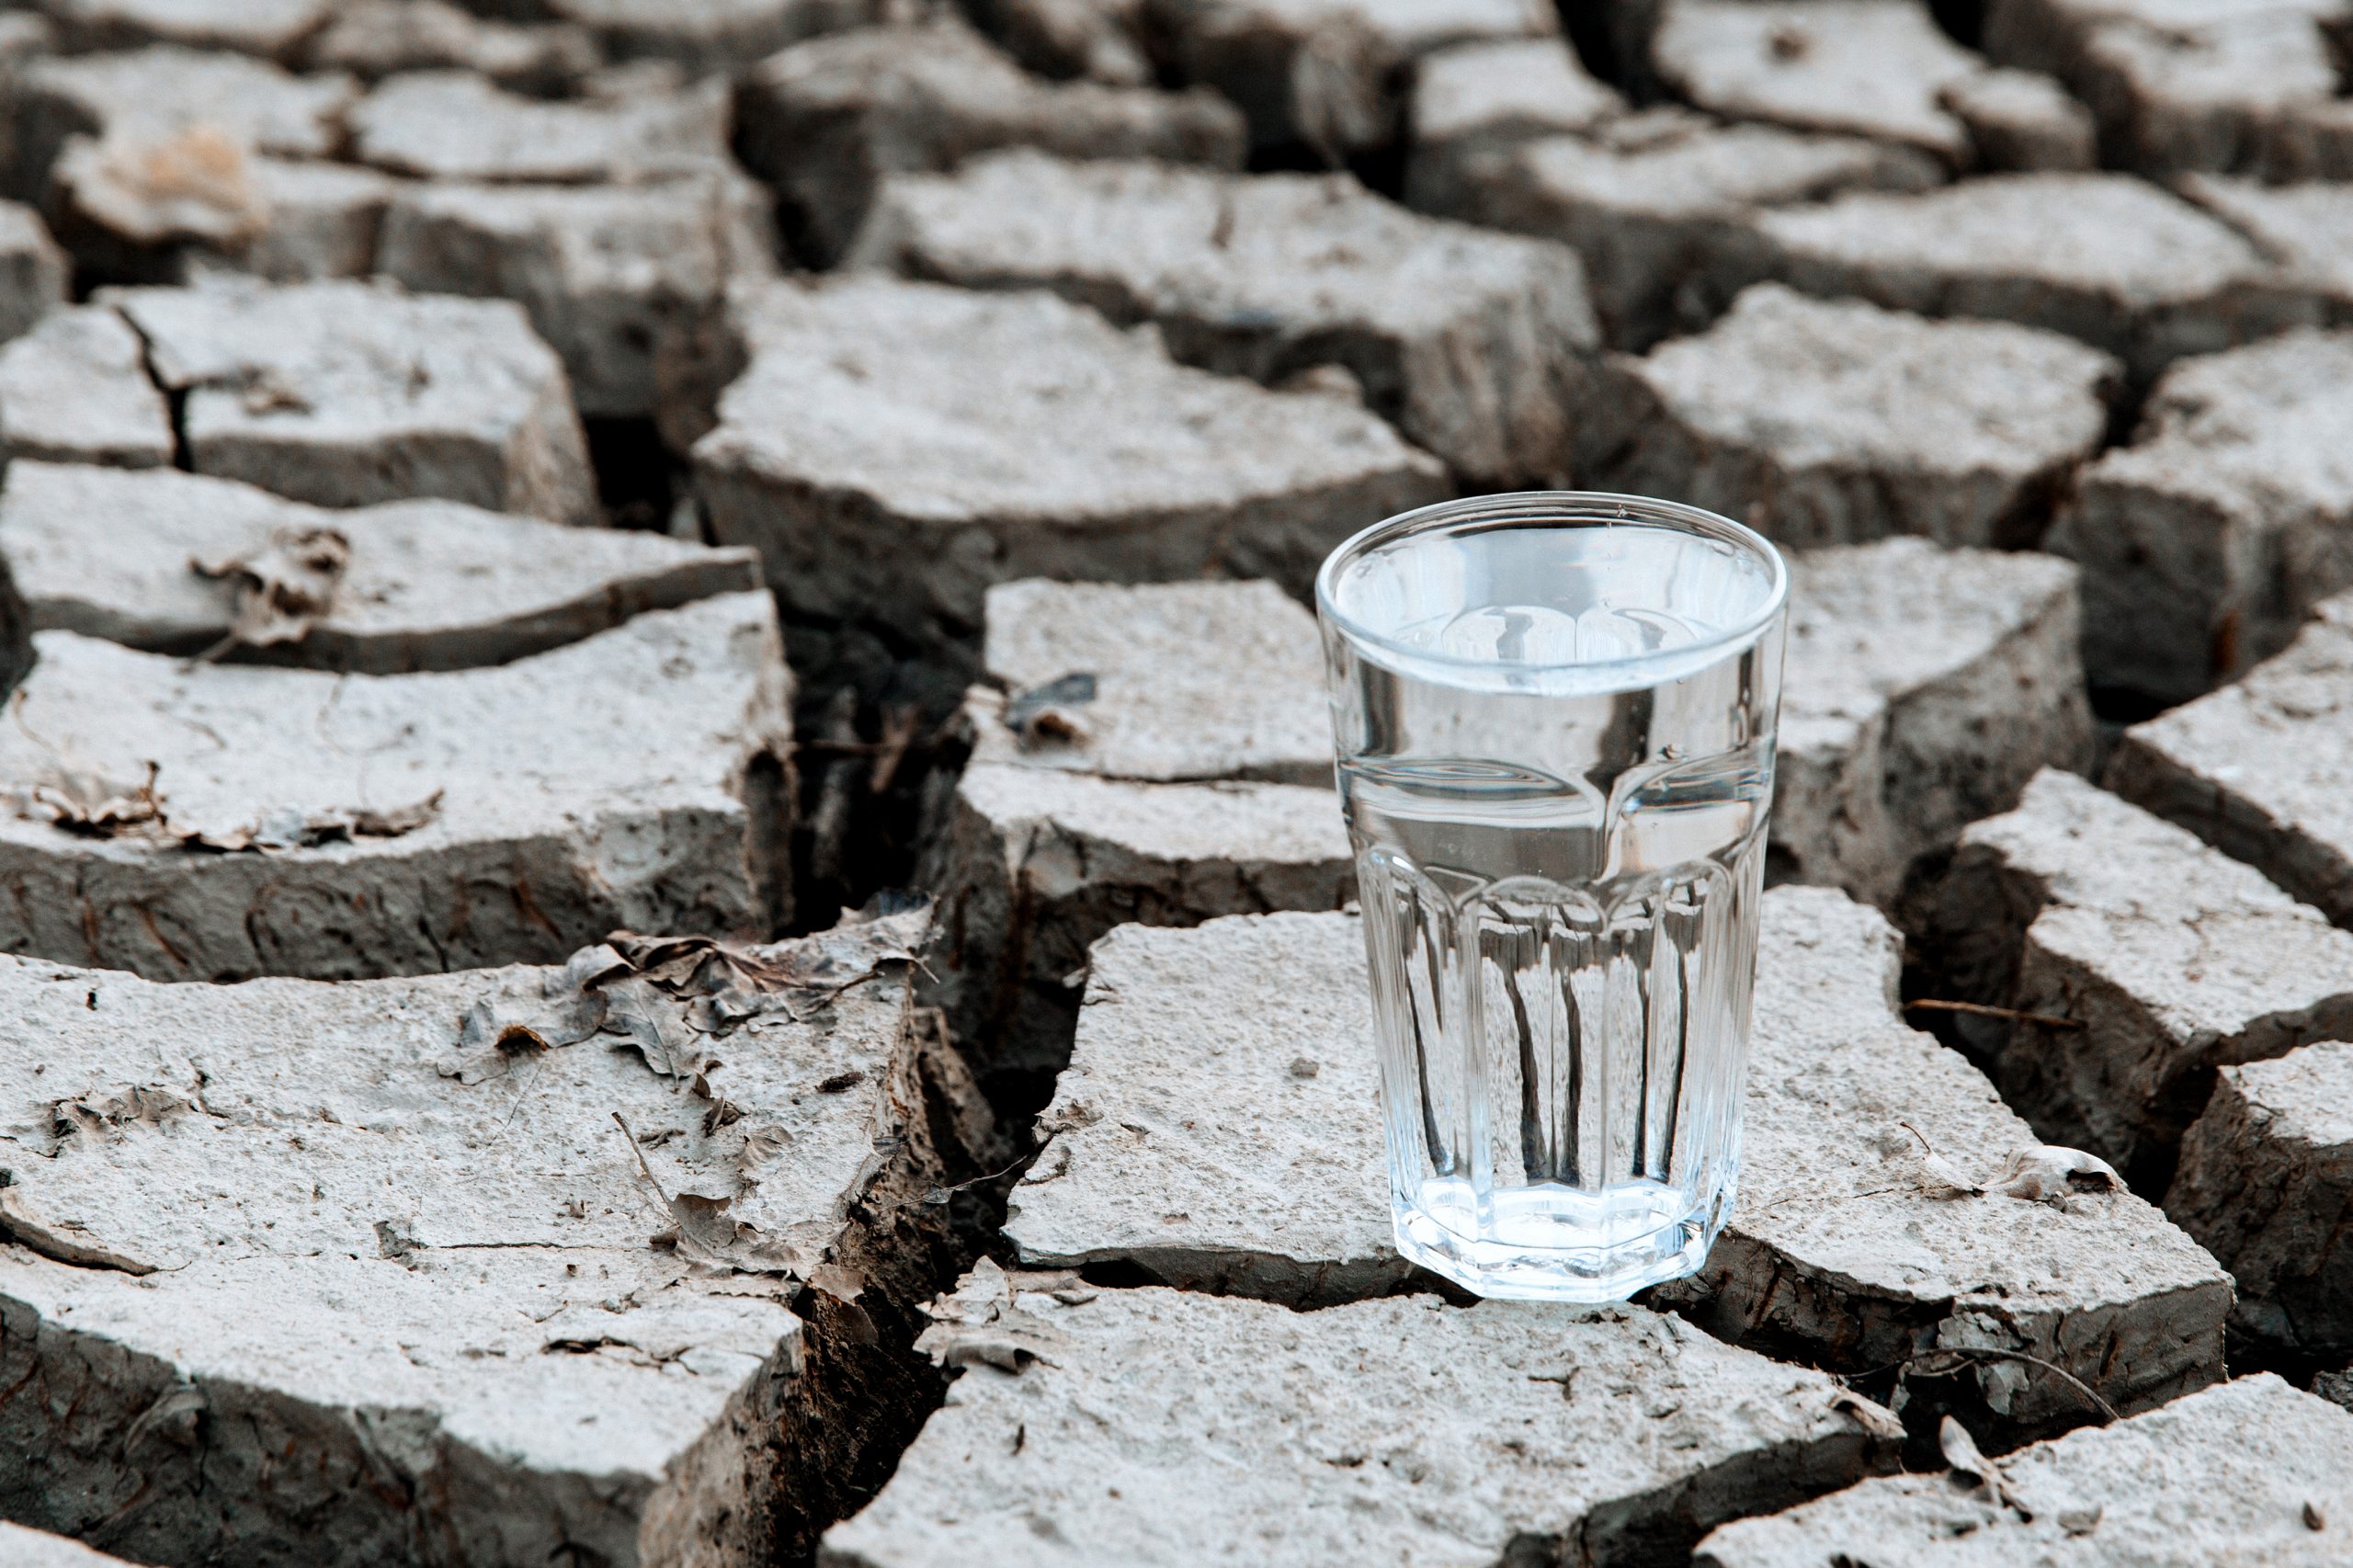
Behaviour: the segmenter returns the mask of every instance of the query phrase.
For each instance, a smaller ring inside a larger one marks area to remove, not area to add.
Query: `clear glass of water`
[[[1366,529],[1332,554],[1316,581],[1343,797],[1364,907],[1397,1246],[1407,1257],[1484,1296],[1609,1301],[1698,1268],[1730,1211],[1734,1190],[1782,654],[1787,571],[1773,547],[1745,527],[1688,506],[1625,495],[1531,492],[1427,506]]]

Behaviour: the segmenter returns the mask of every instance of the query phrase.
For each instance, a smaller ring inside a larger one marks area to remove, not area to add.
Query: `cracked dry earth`
[[[2353,1563],[2353,102],[2340,72],[2353,10],[2070,0],[16,0],[0,7],[0,1559],[6,1568],[962,1568],[1202,1563],[1920,1568]],[[1471,1301],[1391,1246],[1362,949],[1306,587],[1325,551],[1381,516],[1456,494],[1565,484],[1677,496],[1748,520],[1790,551],[1791,627],[1737,1211],[1699,1273],[1608,1311]]]

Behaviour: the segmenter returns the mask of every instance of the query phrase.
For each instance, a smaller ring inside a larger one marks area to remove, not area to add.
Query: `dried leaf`
[[[250,554],[209,562],[193,559],[191,568],[203,577],[230,579],[234,596],[231,627],[225,637],[199,657],[212,659],[238,646],[268,646],[299,642],[307,637],[314,622],[329,615],[350,557],[350,543],[342,530],[330,527],[277,528],[265,548]]]
[[[519,1010],[485,996],[470,1008],[460,1021],[458,1051],[436,1062],[437,1072],[470,1086],[509,1074],[514,1062],[522,1057],[578,1043],[597,1032],[605,1011],[604,998],[592,993],[560,1001],[556,1005]]]
[[[2080,1190],[2112,1190],[2121,1187],[2121,1178],[2112,1166],[2088,1153],[2063,1146],[2033,1145],[2012,1153],[1992,1182],[1994,1191],[2023,1200],[2048,1202],[2063,1210],[2070,1193]]]
[[[91,1092],[76,1099],[53,1101],[49,1111],[51,1134],[61,1140],[75,1134],[97,1137],[118,1134],[133,1125],[160,1126],[171,1116],[191,1108],[189,1101],[176,1093],[155,1085],[127,1084]]]
[[[832,1263],[817,1265],[811,1272],[806,1282],[812,1287],[839,1301],[847,1302],[855,1301],[864,1290],[868,1282],[862,1273],[847,1266]]]
[[[1951,1415],[1943,1416],[1938,1432],[1940,1450],[1953,1471],[1984,1485],[2001,1505],[2017,1506],[2001,1468],[1983,1455],[1972,1437]]]
[[[398,837],[428,824],[438,816],[443,791],[437,789],[429,796],[405,806],[381,811],[364,807],[355,809],[349,814],[349,831],[352,835],[363,837]]]
[[[443,792],[438,789],[431,795],[404,806],[381,811],[366,807],[335,809],[306,812],[290,806],[264,811],[252,824],[227,830],[205,827],[189,830],[175,829],[176,835],[189,845],[223,853],[283,850],[357,838],[398,836],[424,826],[438,817]]]
[[[267,221],[267,204],[252,180],[248,148],[217,126],[196,122],[165,136],[119,129],[96,141],[77,140],[61,155],[55,176],[61,188],[70,189],[74,208],[95,223],[139,244],[152,246],[193,240],[233,248],[252,239]]]
[[[146,829],[145,837],[162,833],[163,801],[155,788],[158,766],[148,761],[144,778],[136,783],[53,759],[45,764],[21,801],[20,813],[69,831],[95,836],[112,836],[135,829]]]
[[[700,1054],[697,1037],[682,1018],[675,1002],[658,992],[643,977],[606,983],[601,994],[608,999],[603,1031],[619,1036],[640,1053],[649,1069],[665,1078],[684,1079],[693,1076]]]
[[[753,1128],[745,1133],[743,1147],[736,1157],[738,1178],[749,1184],[757,1166],[782,1152],[789,1142],[789,1135],[780,1129],[773,1127]]]
[[[775,1274],[806,1279],[814,1263],[801,1248],[765,1234],[753,1225],[733,1219],[729,1212],[733,1198],[682,1192],[674,1197],[665,1193],[653,1174],[636,1138],[618,1111],[611,1116],[627,1139],[641,1176],[674,1221],[674,1244],[680,1252],[700,1262],[748,1273]]]
[[[1841,1389],[1831,1397],[1830,1406],[1833,1410],[1851,1415],[1869,1435],[1877,1439],[1901,1443],[1906,1439],[1907,1433],[1901,1421],[1893,1411],[1849,1390]]]
[[[1010,1280],[999,1265],[983,1256],[951,1294],[938,1299],[924,1309],[931,1324],[917,1339],[915,1346],[944,1367],[963,1367],[981,1362],[1016,1374],[1032,1360],[1052,1364],[1051,1353],[1065,1348],[1068,1339],[1049,1323],[1020,1309],[1014,1301]]]
[[[1973,1196],[1984,1194],[1984,1187],[1941,1156],[1931,1153],[1921,1158],[1921,1187],[1932,1196]]]
[[[165,1441],[177,1448],[192,1451],[198,1448],[199,1424],[210,1403],[202,1389],[192,1382],[176,1382],[133,1421],[122,1438],[122,1452],[127,1458],[150,1439]]]

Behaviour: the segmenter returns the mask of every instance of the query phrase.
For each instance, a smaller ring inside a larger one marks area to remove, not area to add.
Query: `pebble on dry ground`
[[[243,480],[315,505],[351,506],[433,495],[563,522],[591,521],[597,505],[583,433],[562,364],[514,302],[405,294],[349,280],[279,286],[226,278],[203,289],[131,289],[106,294],[144,339],[148,369],[181,403],[182,459],[196,472]]]
[[[483,1568],[519,1568],[587,1551],[608,1562],[758,1564],[814,1514],[830,1518],[867,1443],[904,1441],[904,1417],[873,1402],[913,1392],[874,1343],[919,1301],[939,1221],[919,1199],[943,1170],[925,1111],[936,1090],[905,1007],[906,945],[920,940],[917,915],[758,949],[768,983],[735,991],[759,1011],[720,1036],[705,1006],[644,977],[671,949],[587,948],[569,969],[494,969],[408,980],[163,986],[118,973],[0,959],[7,1040],[0,1076],[18,1154],[0,1253],[1,1370],[27,1394],[0,1410],[0,1508],[30,1524],[85,1535],[144,1561],[425,1561],[454,1540]],[[824,1476],[800,1449],[813,1423],[841,1470]]]
[[[986,1262],[937,1305],[923,1346],[960,1375],[879,1497],[824,1537],[824,1561],[848,1568],[912,1568],[949,1559],[974,1568],[1017,1568],[1050,1556],[1169,1566],[1239,1559],[1298,1564],[1380,1561],[1425,1568],[1495,1562],[1509,1550],[1614,1563],[1671,1553],[1719,1521],[1809,1497],[1887,1466],[1893,1457],[1833,1405],[1839,1386],[1826,1376],[1719,1344],[1676,1320],[1634,1308],[1595,1311],[1497,1301],[1465,1309],[1419,1295],[1307,1312],[1149,1288],[1095,1290],[1068,1275],[1009,1275]]]
[[[342,511],[308,506],[241,483],[165,470],[139,472],[18,460],[9,467],[0,500],[0,544],[39,629],[73,631],[160,653],[204,654],[379,675],[500,665],[611,630],[637,614],[760,587],[757,560],[748,550],[715,550],[648,533],[582,530],[429,498]],[[256,646],[232,637],[247,578],[268,570],[268,552],[321,529],[338,534],[345,557],[319,610],[291,640]],[[250,574],[199,570],[249,562]]]
[[[1966,1061],[1901,1022],[1893,1004],[1899,942],[1882,917],[1827,889],[1778,889],[1766,896],[1741,1196],[1729,1228],[1697,1280],[1664,1292],[1715,1334],[1858,1372],[1919,1359],[1915,1395],[1935,1397],[1949,1374],[2013,1434],[2091,1415],[2075,1388],[2023,1357],[2057,1365],[2121,1408],[2151,1405],[2221,1377],[2228,1278],[2145,1202],[2124,1192],[2075,1194],[2063,1210],[1996,1193],[1961,1197],[1929,1178],[1909,1121],[1941,1156],[1988,1186],[2005,1154],[2037,1141]],[[1185,932],[1125,926],[1097,945],[1074,1057],[1040,1124],[1051,1136],[1012,1198],[1006,1233],[1028,1267],[1131,1266],[1167,1284],[1313,1305],[1390,1290],[1408,1271],[1392,1254],[1362,935],[1354,916],[1302,914],[1222,919]]]
[[[385,676],[184,662],[58,631],[37,635],[38,661],[0,737],[0,884],[10,890],[0,922],[4,949],[170,979],[227,980],[270,973],[331,978],[426,972],[494,962],[551,961],[615,928],[765,933],[790,910],[781,838],[789,830],[790,678],[781,662],[773,608],[764,594],[734,593],[642,616],[570,646],[487,669]]]
[[[945,171],[992,149],[1027,145],[1073,158],[1139,158],[1238,168],[1247,149],[1241,115],[1231,104],[1206,91],[1175,93],[1089,82],[1059,83],[1030,76],[995,45],[949,16],[915,27],[864,29],[813,40],[762,61],[736,88],[737,142],[749,167],[775,187],[798,221],[800,243],[814,261],[832,263],[853,243],[881,182],[892,175]]]
[[[2313,1356],[2338,1360],[2353,1352],[2353,1251],[2345,1234],[2353,1222],[2353,1045],[2340,1040],[2309,1044],[2275,1060],[2222,1068],[2205,1110],[2184,1137],[2178,1167],[2165,1197],[2166,1212],[2231,1271],[2239,1295],[2234,1321],[2262,1339]]]
[[[2002,1568],[2030,1562],[2063,1562],[2078,1568],[2200,1568],[2222,1561],[2318,1564],[2343,1560],[2353,1515],[2353,1416],[2266,1373],[2212,1388],[2108,1427],[2077,1431],[2003,1457],[1992,1478],[1949,1471],[1877,1478],[1774,1517],[1746,1519],[1715,1531],[1699,1545],[1694,1568],[1817,1568],[1826,1562],[1897,1562],[1918,1568]]]
[[[2353,1030],[2353,937],[2263,878],[2177,827],[2069,774],[2048,770],[2030,783],[2017,811],[1974,824],[1962,835],[1947,876],[1912,915],[1915,932],[1939,968],[1940,997],[2032,1014],[2012,1021],[1969,1020],[2005,1096],[2047,1140],[2106,1157],[2143,1190],[2162,1191],[2183,1131],[2200,1108],[2218,1067],[2268,1058]]]
[[[1474,483],[1492,484],[1566,475],[1582,410],[1592,403],[1591,363],[1599,337],[1576,254],[1558,243],[1495,233],[1414,213],[1368,191],[1347,176],[1231,176],[1141,162],[1066,162],[1030,152],[995,154],[952,176],[899,177],[886,183],[849,261],[966,287],[1053,290],[1125,323],[1153,321],[1177,359],[1278,385],[1323,365],[1346,369],[1371,409]]]
[[[2105,444],[2111,398],[2120,393],[2121,368],[2110,356],[2055,335],[1997,322],[1939,322],[1850,300],[1819,301],[1775,283],[1744,290],[1729,312],[1705,333],[1664,343],[1643,358],[1612,359],[1603,415],[1585,422],[1581,482],[1601,490],[1666,495],[1739,517],[1785,545],[1850,544],[1903,533],[1968,546],[2027,546],[2038,541],[2071,474]]]
[[[2168,703],[2191,698],[2281,648],[2320,598],[2353,585],[2353,333],[2301,331],[2175,365],[2149,394],[2132,444],[2107,451],[2077,474],[2073,497],[2060,511],[2046,545],[2084,566],[2085,660],[2091,682]]]

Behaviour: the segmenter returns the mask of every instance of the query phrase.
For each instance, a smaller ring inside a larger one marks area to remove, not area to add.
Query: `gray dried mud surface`
[[[196,665],[59,631],[35,637],[38,662],[0,735],[0,947],[60,960],[131,970],[158,979],[235,979],[272,973],[336,978],[422,972],[517,960],[551,961],[615,928],[766,933],[790,908],[779,847],[790,689],[767,597],[735,592],[635,619],[575,644],[493,668],[380,677],[227,665]]]
[[[231,631],[236,595],[230,578],[203,574],[191,564],[256,558],[283,534],[325,528],[341,533],[350,550],[329,610],[292,643],[231,649],[231,656],[378,675],[505,664],[612,630],[636,614],[759,587],[757,562],[749,551],[711,549],[653,535],[560,526],[445,501],[416,500],[338,511],[291,502],[245,484],[166,470],[142,472],[19,460],[10,465],[0,498],[0,542],[39,629],[68,631],[155,653],[194,654],[218,650]]]
[[[819,1561],[835,1568],[908,1568],[949,1559],[977,1565],[1122,1562],[1177,1565],[1221,1560],[1306,1564],[1374,1560],[1426,1568],[1485,1568],[1516,1551],[1597,1564],[1670,1563],[1714,1520],[1839,1487],[1891,1460],[1833,1406],[1831,1379],[1719,1344],[1673,1319],[1633,1308],[1596,1311],[1495,1302],[1465,1309],[1417,1295],[1297,1314],[1272,1305],[1154,1289],[1094,1290],[1067,1275],[1037,1277],[983,1265],[932,1312],[926,1346],[963,1372],[875,1503],[827,1533]]]
[[[2278,1056],[2309,1041],[2344,1038],[2353,1027],[2353,934],[2185,831],[2071,775],[2049,770],[2030,782],[2017,811],[1974,824],[1962,835],[1947,875],[1919,909],[1914,929],[1940,967],[1941,996],[2023,1010],[2039,1017],[2021,1021],[1972,1020],[1967,1031],[1987,1053],[2005,1096],[2050,1141],[2096,1152],[2148,1190],[2161,1192],[2183,1131],[2201,1107],[2218,1067]]]
[[[2196,1568],[2227,1561],[2314,1568],[2346,1560],[2353,1509],[2353,1415],[2259,1373],[2101,1429],[2078,1431],[2003,1459],[2003,1480],[2017,1504],[2006,1507],[1946,1472],[1878,1478],[1773,1518],[1746,1520],[1718,1530],[1700,1544],[1695,1568],[1817,1568],[1824,1562],[1898,1562],[1921,1568],[2003,1568],[2029,1562],[2071,1568]]]
[[[916,1049],[906,1025],[904,943],[920,938],[921,915],[756,950],[752,957],[791,980],[726,1039],[700,1033],[691,1003],[635,974],[610,948],[586,950],[570,969],[503,969],[408,980],[177,987],[12,958],[0,963],[9,1044],[0,1069],[10,1180],[0,1201],[0,1361],[13,1394],[0,1412],[0,1507],[151,1562],[539,1564],[566,1557],[648,1565],[759,1562],[824,1495],[777,1445],[776,1422],[855,1394],[828,1339],[836,1312],[799,1299],[811,1278],[888,1312],[874,1240],[918,1244],[896,1200],[936,1175]]]
[[[2121,1408],[2143,1408],[2219,1379],[2231,1282],[2209,1257],[2147,1203],[2122,1191],[2079,1195],[2063,1210],[2002,1196],[1941,1194],[1924,1175],[1918,1133],[1980,1180],[2035,1137],[1966,1060],[1904,1024],[1895,1009],[1898,941],[1881,916],[1826,889],[1778,889],[1766,896],[1741,1196],[1730,1225],[1696,1279],[1660,1293],[1714,1334],[1856,1372],[1911,1358],[1961,1369],[1962,1387],[2007,1432],[2076,1422],[2088,1414],[2075,1388],[2022,1357],[2062,1367]],[[1166,1284],[1312,1305],[1387,1292],[1409,1273],[1392,1249],[1361,932],[1347,915],[1281,915],[1219,920],[1188,932],[1122,928],[1096,947],[1073,1058],[1040,1125],[1052,1136],[1011,1198],[1006,1233],[1032,1267],[1129,1265]]]

